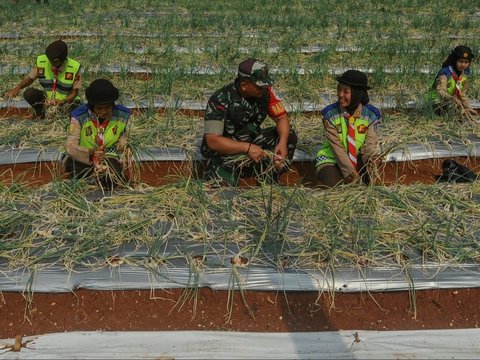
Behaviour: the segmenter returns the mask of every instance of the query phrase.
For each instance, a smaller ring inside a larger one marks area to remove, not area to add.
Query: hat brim
[[[347,81],[340,77],[336,77],[336,80],[341,83],[357,88],[365,90],[369,90],[373,88],[367,85],[358,84]]]
[[[267,87],[272,85],[272,83],[262,81],[259,81],[255,82],[256,85],[262,87]]]
[[[119,99],[117,98],[112,98],[111,100],[93,101],[87,101],[88,104],[93,105],[105,105],[109,104],[114,103]]]
[[[119,93],[118,89],[115,88],[115,94],[112,94],[112,96],[98,99],[98,98],[93,99],[89,100],[87,99],[88,104],[93,105],[102,105],[106,104],[115,103],[119,98]]]
[[[48,58],[50,62],[50,63],[54,64],[53,63],[61,62],[59,61],[63,62],[61,63],[65,62],[66,58],[63,58],[58,57],[54,58],[51,58],[53,59]]]
[[[258,86],[264,87],[273,85],[274,82],[273,81],[269,76],[268,78],[255,81],[253,82]]]

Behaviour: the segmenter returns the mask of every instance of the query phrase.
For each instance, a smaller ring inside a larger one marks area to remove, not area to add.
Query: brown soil
[[[404,162],[390,162],[380,165],[380,177],[373,180],[375,184],[391,185],[396,183],[401,184],[423,183],[431,184],[436,182],[436,177],[442,173],[441,165],[444,159],[429,159]],[[66,178],[58,164],[47,162],[42,163],[27,163],[14,165],[8,164],[0,166],[0,181],[7,185],[13,181],[26,182],[34,186],[45,184],[55,178],[59,179]],[[162,161],[160,162],[143,162],[140,166],[140,180],[152,186],[158,186],[177,181],[181,177],[189,177],[192,173],[193,166],[187,162],[177,161]],[[315,186],[315,169],[312,162],[295,162],[295,167],[300,177],[300,183],[306,186]],[[465,165],[475,172],[480,174],[480,158],[461,158],[453,158],[460,163]],[[283,185],[293,185],[299,181],[298,176],[289,176]],[[255,185],[255,181],[247,177],[240,185]],[[202,176],[202,167],[200,163],[195,176]]]
[[[434,290],[417,291],[415,295],[417,314],[415,319],[408,292],[350,294],[340,293],[335,294],[333,308],[331,295],[314,292],[296,292],[280,293],[269,291],[249,291],[245,293],[248,307],[242,302],[239,292],[235,293],[233,309],[229,319],[227,308],[228,291],[213,291],[204,287],[198,291],[196,314],[193,314],[193,298],[180,309],[181,290],[157,290],[154,295],[146,290],[115,291],[107,292],[79,290],[74,293],[36,293],[28,307],[25,299],[20,293],[0,292],[0,338],[12,338],[18,335],[24,336],[54,332],[103,330],[109,331],[172,330],[210,330],[272,332],[323,331],[360,329],[372,330],[449,329],[478,327],[480,323],[478,308],[480,289]]]
[[[212,330],[272,332],[285,331],[317,331],[359,329],[376,330],[440,329],[478,327],[480,323],[479,305],[480,289],[423,290],[415,293],[415,305],[410,302],[408,292],[349,294],[335,293],[333,308],[331,294],[319,294],[315,292],[296,292],[280,293],[264,291],[246,291],[247,307],[241,300],[240,294],[236,293],[231,318],[227,319],[228,292],[203,288],[198,291],[198,301],[195,317],[192,297],[187,300],[181,309],[182,290],[156,290],[154,299],[150,291],[97,291],[79,290],[74,293],[48,294],[36,293],[31,302],[27,302],[22,294],[14,292],[0,292],[0,338],[9,338],[54,332],[89,330],[132,330]],[[375,183],[435,183],[435,176],[441,174],[442,159],[382,164],[382,178]],[[54,177],[60,178],[64,176],[56,164],[48,163],[39,164],[0,165],[0,179],[5,183],[21,179],[35,185],[47,183]],[[152,185],[159,185],[177,180],[179,176],[189,176],[192,168],[185,162],[172,162],[142,163],[141,180]],[[300,162],[295,164],[305,186],[314,184],[314,168],[311,162]],[[477,173],[480,169],[480,159],[455,158]],[[254,184],[250,179],[245,179],[245,183]],[[413,304],[417,310],[415,318]]]

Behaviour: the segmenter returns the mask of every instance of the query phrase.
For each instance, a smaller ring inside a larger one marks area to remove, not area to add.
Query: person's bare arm
[[[19,94],[20,90],[32,84],[34,80],[33,80],[29,77],[25,77],[21,82],[12,89],[5,93],[5,96],[9,98],[11,98],[16,96]]]
[[[242,154],[242,153],[247,155],[256,162],[258,162],[266,156],[266,154],[261,147],[252,143],[238,141],[216,134],[205,134],[205,140],[207,144],[208,148],[220,154],[227,155]]]
[[[289,119],[287,113],[273,120],[276,122],[276,129],[279,136],[279,140],[277,145],[275,147],[274,152],[276,155],[280,155],[283,159],[287,159],[288,155],[287,145],[290,131],[290,124]]]

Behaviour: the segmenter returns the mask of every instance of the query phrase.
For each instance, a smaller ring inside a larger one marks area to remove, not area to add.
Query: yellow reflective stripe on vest
[[[64,71],[58,74],[57,83],[57,88],[55,94],[55,99],[62,100],[66,98],[71,92],[80,67],[79,63],[73,59],[67,58]],[[39,70],[39,74],[38,78],[42,87],[46,92],[48,99],[52,99],[54,95],[52,89],[54,77],[51,64],[46,55],[41,55],[37,57],[37,67]],[[78,95],[75,99],[81,99]]]
[[[361,148],[365,142],[366,136],[368,129],[369,123],[368,119],[364,119],[360,117],[360,118],[355,119],[355,145],[357,150],[357,154],[360,153]],[[317,153],[316,160],[316,166],[326,163],[330,163],[337,164],[333,150],[329,141],[327,139],[322,145],[320,149]],[[348,151],[347,139],[348,133],[348,127],[347,122],[343,116],[341,115],[332,118],[333,124],[337,129],[339,139],[346,152]]]
[[[113,148],[116,144],[127,124],[124,121],[112,119],[109,123],[105,130],[103,140],[105,149]],[[83,147],[90,149],[96,148],[96,138],[98,131],[94,124],[92,120],[87,120],[83,125],[81,131],[80,140],[79,144]]]

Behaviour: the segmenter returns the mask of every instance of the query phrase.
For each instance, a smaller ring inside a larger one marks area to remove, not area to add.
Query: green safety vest
[[[74,83],[78,72],[80,68],[80,64],[75,60],[68,58],[67,59],[64,70],[58,74],[55,95],[53,91],[54,77],[51,63],[46,55],[39,55],[37,59],[36,65],[38,69],[38,78],[42,87],[45,91],[48,99],[52,99],[55,97],[56,100],[63,100],[72,92]],[[79,95],[74,100],[80,100]]]
[[[103,146],[105,149],[107,154],[116,155],[116,144],[126,127],[130,114],[130,110],[120,105],[116,105],[113,111],[113,115],[108,124],[104,130],[103,139]],[[99,129],[95,126],[96,122],[92,118],[87,105],[83,105],[71,113],[73,117],[78,120],[81,126],[81,131],[79,145],[88,149],[93,149],[97,147],[96,139]]]
[[[380,111],[371,105],[368,104],[363,107],[361,116],[359,118],[355,118],[354,127],[355,125],[355,143],[358,155],[365,141],[368,128],[372,123],[380,119]],[[347,142],[348,130],[348,122],[345,118],[343,113],[340,112],[340,108],[335,103],[326,108],[322,113],[327,120],[337,128],[339,140],[347,152],[348,146]],[[327,163],[337,164],[337,162],[333,150],[329,141],[325,141],[317,153],[316,160],[316,166]]]
[[[447,86],[447,93],[452,96],[455,95],[455,88],[457,83],[455,79],[453,78],[452,73],[453,70],[449,68],[444,68],[437,74],[437,78],[441,75],[446,75],[448,79]],[[436,89],[436,79],[433,85],[432,84],[432,88],[427,94],[427,100],[428,100],[436,104],[440,103],[441,99]],[[461,91],[463,90],[465,82],[468,80],[468,74],[464,73],[458,83],[459,89]],[[450,69],[447,72],[446,69]]]
[[[126,126],[126,122],[119,120],[111,119],[104,131],[104,135],[103,145],[106,150],[114,148],[119,138]],[[98,130],[93,121],[89,119],[83,125],[81,131],[80,142],[80,146],[90,149],[96,148],[96,144],[95,140],[99,130]]]

